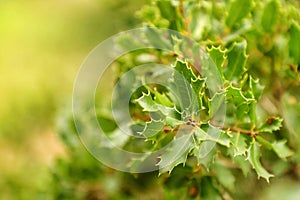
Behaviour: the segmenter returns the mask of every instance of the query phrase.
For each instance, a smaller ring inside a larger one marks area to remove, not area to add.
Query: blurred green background
[[[70,107],[73,83],[80,66],[84,59],[95,46],[108,37],[123,30],[135,27],[139,24],[134,15],[135,11],[142,7],[146,0],[134,0],[129,2],[125,0],[110,1],[105,0],[13,0],[0,0],[0,7],[0,145],[0,199],[51,199],[47,184],[51,178],[50,172],[56,157],[61,157],[65,156],[65,150],[56,133],[55,124],[58,110],[64,107]]]

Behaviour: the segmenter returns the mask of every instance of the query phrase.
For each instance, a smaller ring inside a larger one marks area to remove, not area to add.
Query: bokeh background
[[[0,195],[0,199],[51,199],[51,191],[48,184],[52,178],[51,172],[56,158],[65,156],[64,146],[57,136],[56,121],[60,111],[71,106],[71,98],[73,83],[81,64],[90,51],[103,40],[118,32],[139,26],[139,22],[133,14],[147,2],[143,0],[117,0],[111,1],[105,0],[0,0],[0,7]]]

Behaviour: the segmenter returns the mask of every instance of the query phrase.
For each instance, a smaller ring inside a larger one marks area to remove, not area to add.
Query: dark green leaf
[[[226,68],[224,70],[224,75],[227,81],[228,80],[233,81],[235,78],[235,80],[239,80],[246,69],[245,68],[246,61],[248,56],[246,54],[246,48],[247,44],[246,41],[242,41],[244,42],[235,42],[228,52],[227,55],[228,59],[228,63]]]
[[[211,48],[208,48],[208,52],[211,58],[217,67],[221,75],[222,74],[223,76],[223,68],[222,70],[223,64],[224,62],[226,57],[225,56],[225,52],[226,54],[225,50],[221,50],[221,46],[217,47],[212,46]]]
[[[226,24],[231,28],[238,23],[240,23],[243,18],[247,16],[251,9],[251,0],[233,0],[230,5],[230,6],[227,18],[226,19]]]
[[[293,22],[290,27],[289,32],[289,37],[290,35],[289,42],[289,54],[295,64],[300,64],[300,28],[299,24],[296,24],[296,22]]]
[[[203,177],[201,181],[201,199],[208,200],[222,200],[221,196],[219,192],[214,185],[211,177]]]

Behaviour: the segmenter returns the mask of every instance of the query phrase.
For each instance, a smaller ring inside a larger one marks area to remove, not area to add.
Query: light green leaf
[[[156,88],[154,88],[154,93],[153,91],[154,96],[154,100],[159,104],[161,104],[168,107],[174,107],[173,101],[172,103],[171,101],[164,92],[163,94],[162,92],[162,94],[158,92]]]
[[[235,133],[231,134],[233,135],[231,139],[231,144],[233,145],[234,149],[234,154],[233,156],[235,157],[241,155],[245,156],[247,151],[247,147],[246,140],[245,136],[239,133]]]
[[[185,135],[179,138],[174,139],[166,151],[161,155],[161,159],[158,165],[159,165],[159,173],[161,174],[167,172],[171,173],[174,167],[180,164],[185,164],[188,155],[194,146],[194,143],[192,138],[192,134],[188,134],[190,135]]]
[[[283,119],[279,117],[275,117],[274,116],[270,117],[260,126],[258,130],[261,132],[266,132],[271,133],[275,131],[280,130],[280,129],[282,126]]]
[[[251,0],[233,0],[230,4],[230,6],[227,18],[226,19],[226,24],[231,28],[238,23],[241,22],[242,19],[247,16],[251,9]]]
[[[277,141],[273,143],[272,142],[272,147],[274,151],[280,158],[284,160],[288,157],[292,156],[293,154],[293,153],[286,145],[286,141]]]
[[[259,178],[261,177],[265,179],[269,184],[269,179],[272,177],[274,177],[274,175],[270,174],[262,165],[260,162],[260,155],[261,157],[260,149],[260,145],[255,141],[253,141],[250,145],[250,146],[247,152],[247,159],[255,170]]]
[[[143,111],[152,112],[157,112],[159,111],[166,116],[173,116],[176,111],[175,108],[172,108],[159,104],[153,100],[152,96],[151,95],[149,91],[146,95],[146,93],[143,93],[143,96],[138,99],[134,100],[143,108]]]
[[[245,97],[242,92],[240,88],[237,88],[232,86],[228,86],[226,89],[226,97],[227,101],[231,102],[232,103],[237,106],[238,106],[245,103],[249,103],[249,101],[253,101],[255,99],[250,99]]]
[[[146,122],[146,124],[143,131],[139,133],[145,136],[147,138],[153,137],[155,135],[160,131],[161,131],[165,124],[163,121],[159,120],[155,121],[157,120],[151,120],[150,122]]]
[[[227,54],[228,59],[228,63],[226,68],[224,68],[224,76],[226,79],[231,81],[235,79],[235,80],[239,80],[242,75],[246,70],[245,67],[246,61],[248,56],[246,54],[246,48],[247,44],[246,41],[241,41],[243,42],[235,42],[231,48],[229,50]]]

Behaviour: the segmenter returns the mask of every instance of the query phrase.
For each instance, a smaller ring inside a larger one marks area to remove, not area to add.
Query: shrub
[[[152,161],[159,171],[139,174],[118,172],[100,164],[84,151],[76,136],[77,131],[71,115],[64,116],[60,122],[61,137],[69,150],[69,159],[58,161],[53,173],[55,179],[53,187],[57,198],[64,199],[184,199],[194,198],[203,199],[257,199],[262,193],[271,179],[299,179],[299,135],[297,125],[300,121],[299,96],[296,92],[299,88],[300,40],[300,18],[298,1],[259,0],[205,1],[169,1],[157,0],[141,9],[136,15],[144,21],[145,37],[149,44],[155,47],[164,45],[173,51],[168,52],[158,49],[139,49],[121,57],[114,63],[114,73],[108,72],[117,86],[116,99],[121,99],[133,91],[130,97],[129,110],[133,123],[129,125],[132,136],[122,137],[118,126],[106,106],[108,101],[101,95],[96,106],[98,121],[107,136],[127,151],[144,152],[146,156],[141,160],[132,160],[126,165],[129,172],[138,172],[145,167],[143,163]],[[134,70],[134,66],[151,63],[154,61],[166,67],[151,67],[141,76]],[[117,43],[122,47],[140,45],[138,41],[125,34]],[[79,119],[85,131],[93,131],[93,126],[89,124],[90,111],[85,111]],[[145,81],[148,77],[158,82],[154,83]],[[158,151],[167,144],[171,144],[165,150]],[[149,156],[146,152],[160,152]],[[166,34],[165,29],[176,31]],[[130,73],[130,78],[121,78]],[[143,139],[133,139],[140,135]],[[128,81],[135,83],[128,86]],[[111,96],[108,89],[107,96]]]

